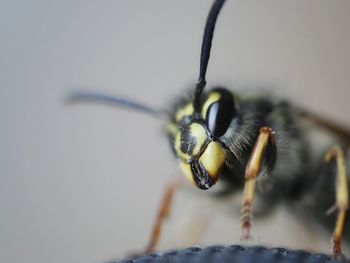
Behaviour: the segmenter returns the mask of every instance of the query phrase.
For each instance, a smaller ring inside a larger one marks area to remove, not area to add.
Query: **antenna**
[[[210,10],[207,18],[203,36],[201,51],[200,60],[200,69],[198,81],[196,85],[195,91],[194,102],[194,108],[197,113],[199,110],[200,97],[204,88],[206,84],[206,80],[205,77],[209,60],[213,36],[215,28],[216,21],[219,13],[225,1],[226,0],[216,0],[213,4]]]
[[[194,105],[195,112],[199,112],[200,100],[201,95],[206,83],[205,77],[207,69],[215,26],[218,15],[225,1],[226,0],[216,0],[213,4],[208,15],[204,31],[201,49],[200,62],[200,69],[199,74],[198,81],[195,88]],[[157,110],[147,105],[131,100],[122,97],[103,94],[99,93],[80,91],[75,91],[77,92],[72,92],[67,96],[66,101],[67,103],[84,102],[98,103],[103,104],[107,104],[127,108],[148,114],[157,118],[162,117],[167,113],[161,110]]]
[[[99,93],[83,91],[75,91],[68,94],[66,99],[66,103],[87,102],[96,103],[115,106],[119,106],[130,109],[140,112],[145,113],[154,117],[159,118],[166,113],[160,110],[157,110],[147,105],[128,99],[122,97],[116,96],[107,95]]]

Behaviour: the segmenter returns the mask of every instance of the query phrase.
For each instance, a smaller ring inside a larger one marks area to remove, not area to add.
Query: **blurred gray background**
[[[69,106],[63,104],[65,95],[73,88],[111,93],[137,99],[158,107],[167,106],[172,98],[196,82],[198,71],[200,45],[206,16],[212,1],[4,1],[0,5],[0,234],[0,262],[100,262],[125,255],[128,251],[140,249],[146,244],[164,185],[173,176],[180,174],[168,148],[168,144],[161,131],[162,123],[147,116],[114,108],[85,104]],[[302,1],[270,1],[231,1],[226,3],[217,25],[207,77],[209,84],[222,84],[233,89],[270,87],[274,92],[330,119],[350,126],[349,104],[350,88],[350,1]],[[293,224],[303,233],[303,219],[297,218],[290,225],[285,222],[290,215],[282,213],[254,228],[259,243],[263,244],[306,248],[299,235],[287,232]],[[201,244],[238,243],[239,222],[224,214],[214,218]],[[191,202],[196,196],[185,193],[177,198],[175,211],[192,210]],[[327,252],[329,235],[320,249]],[[209,205],[201,204],[207,212]],[[202,194],[199,201],[207,200]],[[173,246],[169,243],[162,248]]]

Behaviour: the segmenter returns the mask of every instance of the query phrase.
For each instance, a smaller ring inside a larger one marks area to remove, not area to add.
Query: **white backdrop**
[[[166,106],[173,96],[196,82],[201,39],[205,20],[211,1],[35,1],[5,1],[1,3],[0,18],[0,262],[102,262],[142,247],[146,243],[164,185],[170,177],[179,174],[161,130],[161,123],[147,116],[123,110],[93,105],[65,106],[63,100],[70,88],[79,87],[87,90],[102,91],[138,99],[156,106]],[[270,0],[266,1],[231,1],[227,3],[218,21],[207,78],[209,84],[222,84],[234,89],[238,87],[269,87],[277,93],[309,109],[350,126],[349,104],[350,88],[350,1],[291,1]],[[229,217],[223,216],[213,222],[204,239],[204,244],[237,243],[239,225]],[[267,222],[261,227],[255,227],[262,244],[281,245],[303,248],[302,244],[283,232],[287,227],[285,222],[278,231],[277,224]],[[177,203],[179,209],[189,203],[180,197]],[[277,216],[276,222],[284,222],[283,216]]]

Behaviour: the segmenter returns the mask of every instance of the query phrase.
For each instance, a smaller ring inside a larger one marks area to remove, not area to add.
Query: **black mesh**
[[[108,263],[144,263],[148,262],[157,263],[180,263],[184,262],[195,263],[251,263],[288,263],[314,263],[347,262],[349,261],[340,261],[332,259],[330,256],[322,254],[312,254],[304,251],[298,250],[293,251],[282,248],[275,248],[269,249],[261,246],[245,247],[237,245],[233,245],[231,246],[211,246],[203,248],[197,247],[192,247],[185,249],[149,254],[134,258],[130,258],[119,261],[112,261]]]

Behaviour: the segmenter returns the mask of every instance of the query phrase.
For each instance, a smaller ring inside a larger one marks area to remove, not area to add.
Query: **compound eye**
[[[211,103],[206,112],[206,124],[209,131],[214,137],[219,137],[225,134],[231,122],[234,117],[236,110],[234,100],[232,94],[225,90],[220,90],[219,93],[220,94],[219,99]]]

